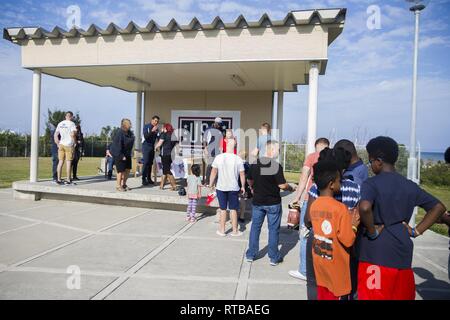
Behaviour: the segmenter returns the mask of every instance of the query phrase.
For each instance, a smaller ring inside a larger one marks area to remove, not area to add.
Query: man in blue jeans
[[[300,260],[298,269],[289,271],[289,275],[300,280],[307,281],[306,268],[306,259],[307,241],[309,230],[305,227],[304,220],[306,212],[308,200],[308,192],[312,185],[313,167],[318,161],[320,152],[331,144],[327,138],[318,138],[315,143],[315,152],[308,155],[304,162],[296,194],[292,203],[300,202],[299,201],[304,194],[304,200],[300,204],[301,211],[299,236],[300,246],[299,254]]]
[[[279,232],[282,214],[280,189],[294,191],[292,187],[286,183],[282,167],[276,160],[279,153],[279,143],[275,141],[267,141],[265,148],[265,153],[263,157],[258,158],[257,162],[251,165],[248,175],[248,182],[253,193],[252,210],[252,222],[249,240],[249,247],[246,253],[246,258],[248,262],[252,262],[256,259],[259,252],[259,240],[262,226],[266,215],[267,215],[269,234],[268,253],[271,265],[275,266],[284,261],[278,249],[279,239]]]
[[[50,133],[51,145],[52,165],[52,176],[53,182],[57,183],[55,182],[59,179],[57,179],[57,168],[59,160],[58,157],[58,147],[55,142],[54,139],[54,135],[56,128],[53,124],[50,123]]]

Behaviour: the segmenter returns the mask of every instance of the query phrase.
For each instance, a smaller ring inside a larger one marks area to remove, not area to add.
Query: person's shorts
[[[412,269],[398,269],[375,265],[365,262],[360,262],[358,268],[358,300],[414,300],[416,295],[414,274]]]
[[[72,161],[74,157],[74,148],[73,146],[69,147],[68,146],[60,145],[58,149],[58,158],[60,161],[64,161],[64,160],[68,161]]]
[[[325,287],[321,286],[317,286],[317,300],[349,300],[349,296],[347,295],[339,297],[334,295],[330,290]]]
[[[131,157],[126,157],[126,160],[119,159],[115,159],[115,164],[117,172],[120,173],[125,172],[125,170],[130,169],[132,168],[132,164]]]
[[[224,191],[216,190],[218,200],[219,204],[221,210],[227,210],[227,208],[230,210],[239,210],[239,191]]]

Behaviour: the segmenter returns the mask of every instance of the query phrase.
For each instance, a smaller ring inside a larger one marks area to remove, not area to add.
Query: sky
[[[22,0],[1,0],[0,5],[0,27],[39,26],[50,30],[57,25],[65,29],[68,18],[67,8],[72,5],[80,7],[80,24],[85,30],[92,22],[104,29],[111,21],[124,28],[131,20],[144,27],[151,19],[164,26],[174,17],[180,24],[187,24],[194,16],[204,23],[209,23],[219,14],[225,22],[234,21],[241,13],[249,20],[257,20],[266,12],[274,20],[283,19],[291,10],[329,8],[347,8],[347,14],[343,33],[329,47],[326,75],[319,77],[318,122],[318,136],[326,136],[335,141],[344,137],[362,145],[377,135],[389,135],[400,143],[409,145],[411,106],[414,16],[405,0],[321,0],[317,1],[269,0],[224,1],[218,0],[169,0],[165,1],[145,0],[112,1],[106,0],[46,0],[42,1]],[[450,53],[450,31],[448,17],[450,13],[450,0],[431,0],[421,15],[417,107],[417,139],[423,150],[443,152],[450,144]],[[103,88],[72,80],[66,80],[44,75],[42,80],[41,123],[43,128],[47,109],[68,109],[80,113],[85,133],[99,133],[102,126],[117,125],[122,117],[135,118],[136,95],[111,88]],[[31,116],[32,72],[22,69],[20,63],[20,47],[8,41],[0,39],[0,129],[10,129],[20,133],[30,132]],[[285,93],[284,116],[284,137],[293,143],[301,141],[306,137],[307,123],[308,86],[298,86],[298,93]],[[380,19],[373,20],[377,11]]]

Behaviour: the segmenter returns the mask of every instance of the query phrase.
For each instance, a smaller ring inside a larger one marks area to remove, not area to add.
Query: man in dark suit
[[[160,119],[157,115],[152,117],[151,122],[145,125],[143,129],[143,134],[144,140],[142,145],[143,159],[142,185],[147,186],[155,183],[151,179],[152,164],[153,164],[155,153],[154,148],[155,150],[155,143],[157,139],[158,133],[158,126]]]

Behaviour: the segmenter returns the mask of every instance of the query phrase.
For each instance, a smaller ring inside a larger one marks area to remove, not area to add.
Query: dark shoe
[[[112,171],[108,171],[107,178],[108,180],[112,180]]]
[[[62,181],[58,181],[57,179],[56,184],[60,185],[64,185],[64,182]]]
[[[149,179],[148,180],[148,184],[152,185],[156,184],[155,183],[153,180]]]
[[[72,185],[72,181],[66,181],[68,180],[64,181],[64,185]]]
[[[80,181],[80,179],[79,178],[75,176],[72,180],[75,181]]]
[[[148,180],[144,179],[142,181],[142,185],[144,186],[148,186],[150,183]]]
[[[238,222],[241,223],[245,223],[245,219],[239,218],[238,217]]]
[[[122,188],[126,191],[131,191],[132,189],[126,185],[123,185]]]

